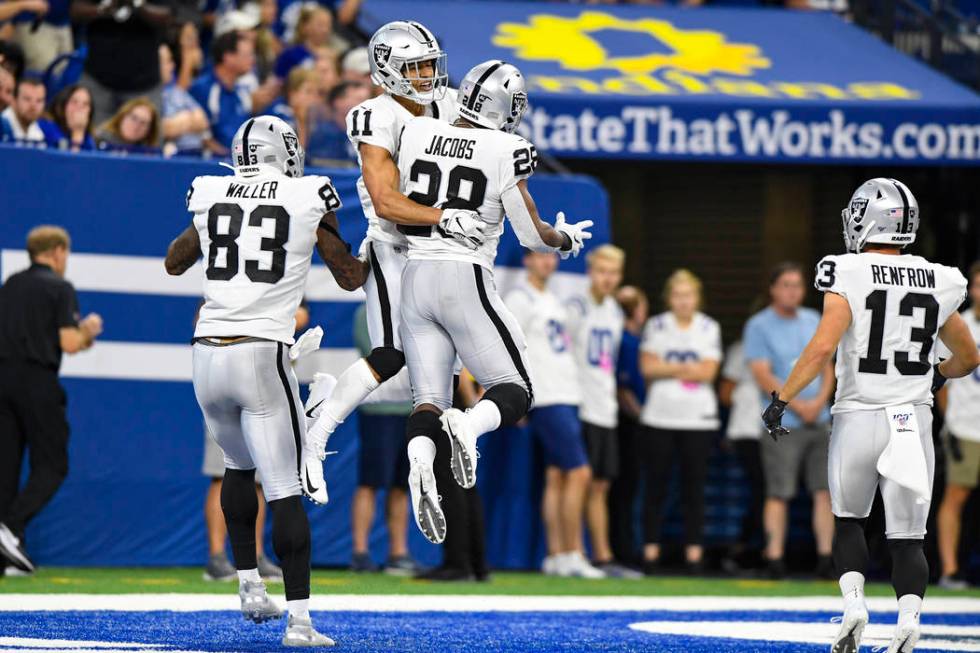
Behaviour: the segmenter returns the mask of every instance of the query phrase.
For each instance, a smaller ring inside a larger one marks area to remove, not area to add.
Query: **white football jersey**
[[[867,252],[824,257],[817,265],[815,283],[817,290],[839,294],[847,299],[853,318],[838,347],[836,364],[837,390],[832,413],[878,409],[903,404],[932,405],[932,366],[937,360],[937,331],[965,299],[967,281],[957,269],[929,262],[922,257],[910,255],[892,255]]]
[[[358,166],[362,165],[359,147],[361,143],[382,147],[390,153],[393,160],[397,159],[402,131],[406,123],[415,116],[388,93],[362,102],[349,111],[346,117],[347,135],[358,157]],[[396,229],[395,224],[377,216],[362,176],[358,180],[356,185],[364,214],[368,221],[367,238],[396,245],[405,245],[405,236]],[[453,122],[458,116],[455,90],[448,88],[444,97],[426,106],[426,115],[438,120]]]
[[[537,160],[536,150],[522,137],[496,130],[457,127],[441,121],[419,117],[408,122],[402,135],[398,161],[402,192],[417,203],[442,208],[459,208],[477,211],[487,226],[484,232],[484,243],[476,250],[472,250],[454,238],[443,235],[438,227],[423,226],[419,227],[403,226],[398,229],[409,237],[408,259],[451,260],[476,263],[492,270],[499,239],[504,229],[504,209],[501,198],[502,194],[533,173]]]
[[[950,431],[958,438],[980,442],[980,369],[964,377],[947,381],[948,394],[945,422]],[[980,343],[980,319],[971,308],[961,313],[976,342]],[[940,342],[941,358],[951,357],[951,352]]]
[[[644,425],[667,429],[706,430],[719,428],[717,400],[712,383],[688,382],[670,378],[655,379],[650,385],[640,420]],[[640,351],[651,353],[666,362],[698,362],[707,360],[720,361],[722,356],[720,327],[715,320],[699,312],[695,314],[690,325],[684,329],[680,328],[674,315],[668,311],[650,318],[645,326]]]
[[[273,171],[264,171],[254,176],[202,176],[195,179],[188,194],[188,210],[193,213],[193,223],[199,234],[205,271],[204,298],[194,337],[221,337],[250,336],[293,344],[294,316],[301,300],[316,240],[317,227],[325,214],[340,209],[340,200],[329,178],[322,176],[289,177]]]
[[[536,407],[555,405],[579,405],[581,398],[577,369],[569,331],[567,310],[558,297],[547,289],[540,291],[525,280],[506,295],[503,300],[522,328],[527,345],[528,370],[532,383]]]
[[[608,296],[600,304],[595,301],[588,290],[584,295],[573,297],[567,303],[570,329],[579,376],[582,398],[579,413],[582,420],[601,427],[614,428],[618,425],[618,410],[616,368],[623,331],[624,315],[618,304],[612,296]]]

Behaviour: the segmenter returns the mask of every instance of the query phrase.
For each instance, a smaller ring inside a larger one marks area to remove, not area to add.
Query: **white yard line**
[[[321,611],[392,612],[586,612],[667,611],[683,612],[748,611],[772,612],[789,611],[816,611],[835,612],[841,609],[840,599],[833,597],[700,597],[694,596],[672,597],[550,596],[464,595],[338,595],[314,595],[311,599],[310,609]],[[0,611],[62,611],[85,610],[138,611],[168,611],[183,612],[213,610],[238,610],[238,596],[231,594],[0,594]],[[980,598],[926,598],[924,613],[939,613],[980,614]],[[894,598],[868,598],[869,609],[881,612],[893,612],[897,609]]]

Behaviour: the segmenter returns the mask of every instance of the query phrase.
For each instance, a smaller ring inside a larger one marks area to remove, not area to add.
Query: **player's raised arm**
[[[500,195],[506,213],[522,245],[534,251],[544,252],[557,251],[566,259],[569,255],[577,256],[587,239],[591,238],[591,233],[586,230],[594,224],[589,220],[566,224],[564,214],[559,211],[554,227],[540,219],[534,200],[527,189],[526,179],[521,179],[517,184],[506,190]]]
[[[350,245],[344,241],[339,232],[336,214],[331,211],[324,215],[317,230],[317,242],[316,247],[318,252],[340,287],[347,291],[355,290],[363,285],[369,272],[369,266],[367,262],[352,255]]]
[[[980,352],[966,323],[959,313],[953,312],[948,320],[939,330],[939,337],[953,355],[935,366],[935,372],[943,378],[938,379],[940,386],[945,379],[954,378],[960,378],[971,374],[980,364]],[[938,389],[935,382],[934,390]]]
[[[189,269],[202,255],[199,234],[192,223],[170,243],[165,260],[165,267],[168,275],[181,275]]]

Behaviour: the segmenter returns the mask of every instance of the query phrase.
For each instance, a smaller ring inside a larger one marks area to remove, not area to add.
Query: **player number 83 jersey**
[[[898,256],[867,252],[824,257],[817,265],[815,283],[818,290],[842,295],[849,303],[852,320],[838,347],[836,364],[837,390],[833,413],[878,409],[902,404],[931,405],[932,366],[937,360],[938,331],[965,298],[966,280],[958,269],[933,263],[921,257],[909,255]]]

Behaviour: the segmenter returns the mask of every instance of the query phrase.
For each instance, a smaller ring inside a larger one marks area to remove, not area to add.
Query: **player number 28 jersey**
[[[316,239],[317,227],[324,214],[341,208],[340,200],[329,178],[320,176],[293,178],[273,172],[263,172],[254,176],[202,176],[195,179],[188,194],[188,210],[193,213],[193,223],[199,234],[205,271],[204,298],[194,337],[220,337],[251,336],[293,344],[295,313],[302,297]]]
[[[349,111],[346,117],[347,136],[357,154],[359,166],[362,166],[360,148],[362,143],[383,148],[389,152],[393,160],[397,158],[403,127],[414,116],[393,97],[387,93],[364,101]],[[357,188],[364,214],[368,221],[367,237],[372,240],[405,246],[405,236],[396,229],[396,225],[377,216],[362,176],[358,179]],[[426,106],[426,114],[434,119],[451,122],[458,116],[455,99],[456,91],[449,88],[444,97]]]
[[[492,270],[500,235],[504,229],[504,210],[501,195],[532,174],[537,164],[537,155],[533,146],[520,136],[495,130],[458,127],[428,118],[418,117],[408,122],[402,135],[398,161],[402,190],[409,198],[418,203],[439,208],[453,208],[477,211],[487,226],[484,232],[484,243],[475,251],[453,238],[444,235],[438,227],[420,227],[400,226],[399,230],[408,235],[410,259],[453,260],[476,263]]]
[[[815,283],[818,290],[840,294],[848,300],[853,320],[839,344],[836,364],[837,390],[833,413],[876,409],[903,404],[931,405],[932,365],[937,361],[937,332],[965,298],[966,280],[957,269],[929,262],[921,257],[909,255],[896,256],[868,252],[825,257],[817,265]]]

